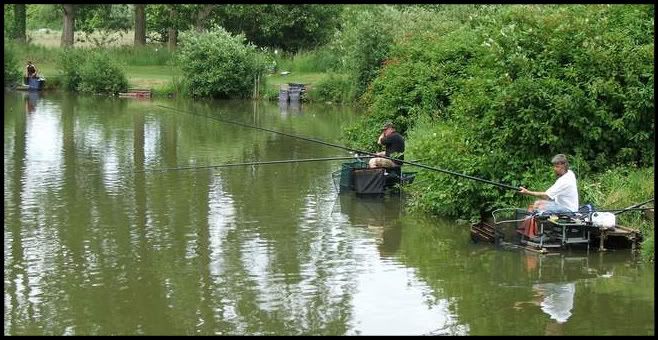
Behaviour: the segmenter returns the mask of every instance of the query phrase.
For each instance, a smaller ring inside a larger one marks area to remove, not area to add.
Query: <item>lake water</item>
[[[545,335],[653,335],[655,330],[653,265],[637,263],[627,249],[606,253],[574,251],[548,256],[471,243],[468,226],[446,219],[406,214],[403,195],[388,195],[380,199],[337,193],[331,177],[342,161],[334,161],[158,172],[152,169],[259,161],[351,156],[341,149],[220,122],[221,118],[339,144],[341,128],[358,115],[348,108],[321,105],[285,106],[247,101],[138,100],[64,94],[5,92],[4,129],[4,335],[134,335],[303,335]],[[174,112],[156,105],[171,106],[191,113]]]

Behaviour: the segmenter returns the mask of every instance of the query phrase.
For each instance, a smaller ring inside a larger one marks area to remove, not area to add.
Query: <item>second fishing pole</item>
[[[265,131],[303,140],[337,148],[374,157],[380,157],[392,160],[402,164],[406,164],[430,170],[449,174],[489,184],[510,190],[519,191],[519,188],[517,187],[488,180],[431,166],[415,162],[402,160],[385,156],[381,156],[374,153],[369,152],[352,148],[337,144],[327,142],[320,140],[291,134],[279,131],[247,124],[215,117],[207,117],[215,120],[244,127]],[[191,114],[191,112],[156,104],[156,106],[170,110]]]

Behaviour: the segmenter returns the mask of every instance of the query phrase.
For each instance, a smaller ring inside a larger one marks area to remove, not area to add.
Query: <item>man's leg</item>
[[[372,168],[382,168],[380,167],[386,168],[390,168],[394,166],[394,163],[390,159],[378,157],[376,157],[369,160],[369,167]]]

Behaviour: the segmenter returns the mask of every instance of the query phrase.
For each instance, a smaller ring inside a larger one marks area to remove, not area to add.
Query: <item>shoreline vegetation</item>
[[[348,5],[341,11],[339,27],[324,46],[288,53],[247,44],[245,38],[215,26],[204,32],[182,32],[176,52],[170,52],[165,42],[135,49],[131,30],[93,52],[103,56],[82,53],[88,42],[76,41],[76,53],[61,53],[59,42],[61,31],[41,29],[28,31],[28,43],[22,46],[5,40],[5,76],[7,72],[7,47],[19,66],[31,58],[47,80],[46,87],[116,92],[116,85],[132,88],[151,88],[155,96],[188,95],[198,98],[238,98],[276,101],[282,83],[307,83],[306,101],[340,103],[357,106],[364,113],[343,131],[345,145],[359,150],[378,151],[375,140],[382,122],[392,120],[407,139],[406,159],[427,159],[429,165],[532,190],[546,190],[554,181],[548,160],[557,153],[567,154],[578,181],[581,206],[589,202],[599,209],[621,209],[654,197],[655,138],[653,5],[438,5],[434,6]],[[503,207],[526,207],[532,199],[442,174],[419,171],[424,180],[410,189],[409,209],[471,222],[482,213]],[[645,238],[640,249],[644,260],[654,262],[654,218],[641,212],[629,212],[619,217],[618,224],[641,229]],[[99,64],[119,75],[110,83],[80,84],[80,79],[89,79],[103,73],[95,67]],[[215,65],[205,78],[196,76],[207,71],[207,65]],[[226,65],[243,65],[244,73]]]

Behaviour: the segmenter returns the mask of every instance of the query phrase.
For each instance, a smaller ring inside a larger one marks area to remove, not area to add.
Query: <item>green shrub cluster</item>
[[[123,71],[111,58],[104,49],[66,48],[60,54],[61,79],[64,86],[69,90],[87,93],[97,93],[116,94],[128,88],[128,81]]]
[[[180,46],[177,52],[185,86],[193,97],[233,98],[238,97],[246,98],[252,95],[255,79],[265,71],[265,58],[259,54],[253,44],[247,44],[243,35],[232,35],[220,27],[215,27],[207,32],[202,33],[194,32],[181,32]]]
[[[379,124],[385,120],[394,120],[402,131],[408,133],[409,158],[425,159],[439,167],[514,186],[523,185],[535,190],[546,189],[554,180],[549,161],[554,154],[566,153],[582,173],[597,172],[616,164],[652,165],[654,156],[653,39],[653,6],[643,5],[517,5],[473,8],[457,22],[448,18],[434,30],[419,30],[397,40],[382,68],[362,99],[370,112],[345,132],[353,145],[373,148]],[[475,216],[481,208],[488,209],[520,203],[519,194],[480,183],[438,173],[428,176],[431,186],[418,193],[415,206],[442,214],[460,216]]]
[[[337,71],[348,74],[353,84],[351,98],[356,98],[366,91],[368,85],[377,75],[382,63],[388,56],[393,40],[395,27],[399,20],[399,12],[388,6],[370,6],[360,5],[346,8],[343,15],[343,29],[337,33],[333,40],[327,47],[333,55],[338,56]]]
[[[308,93],[309,100],[317,102],[345,103],[350,100],[351,86],[352,84],[346,76],[330,73],[327,77],[318,81]]]
[[[7,86],[13,85],[20,81],[22,75],[21,68],[21,64],[16,55],[14,49],[14,44],[10,42],[5,38],[4,43],[5,48],[4,49],[4,85]]]
[[[316,72],[327,72],[336,68],[338,63],[337,57],[327,49],[320,48],[315,50],[305,51],[299,51],[294,54],[290,55],[280,53],[275,55],[273,59],[276,68],[274,71],[280,71],[303,72],[309,73]]]

